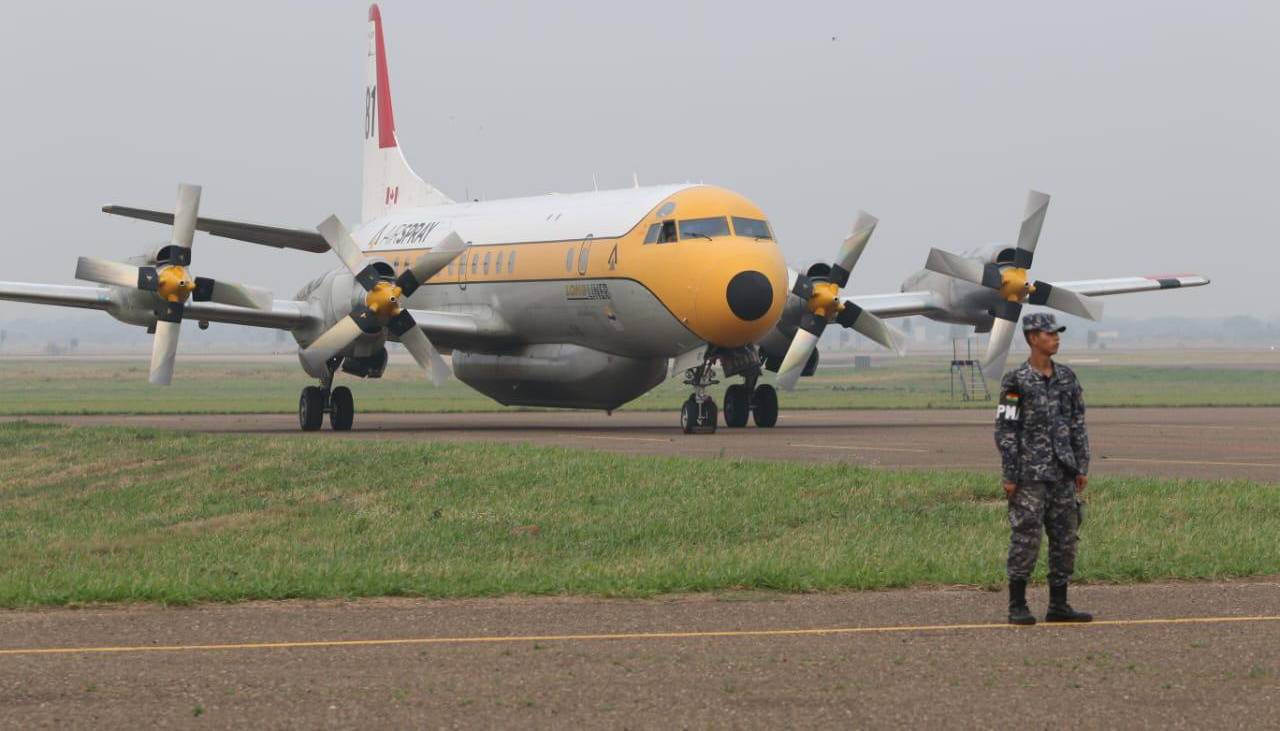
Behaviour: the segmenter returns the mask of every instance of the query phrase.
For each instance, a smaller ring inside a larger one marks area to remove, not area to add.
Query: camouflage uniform
[[[1074,479],[1077,474],[1087,474],[1090,457],[1082,389],[1072,369],[1055,363],[1052,377],[1045,377],[1027,362],[1003,376],[994,437],[1003,461],[1003,480],[1018,485],[1009,503],[1009,518],[1012,531],[1006,571],[1010,580],[1027,580],[1034,569],[1038,557],[1042,525],[1049,538],[1049,585],[1065,586],[1072,576],[1076,554],[1078,518]]]

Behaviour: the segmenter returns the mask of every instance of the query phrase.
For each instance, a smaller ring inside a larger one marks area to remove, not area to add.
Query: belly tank
[[[636,358],[610,354],[571,344],[535,344],[497,354],[454,351],[452,358],[454,373],[462,382],[504,405],[612,410],[651,390],[666,378],[668,365],[667,358]]]

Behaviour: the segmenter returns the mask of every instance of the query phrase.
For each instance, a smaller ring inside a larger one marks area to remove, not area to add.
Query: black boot
[[[1025,599],[1026,587],[1026,579],[1019,580],[1011,579],[1009,583],[1009,608],[1008,623],[1015,625],[1033,625],[1037,622],[1030,611]]]
[[[1050,604],[1045,618],[1046,622],[1090,622],[1093,618],[1091,614],[1074,610],[1067,602],[1067,584],[1059,586],[1050,586]]]

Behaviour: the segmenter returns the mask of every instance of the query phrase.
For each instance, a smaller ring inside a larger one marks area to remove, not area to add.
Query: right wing
[[[198,217],[195,228],[211,235],[279,248],[293,249],[315,253],[329,252],[329,246],[317,231],[269,226],[244,222]],[[111,205],[102,209],[104,213],[171,225],[175,216],[172,212],[158,211]]]
[[[114,304],[111,289],[104,287],[65,285],[35,284],[16,282],[0,282],[0,300],[5,300],[89,309],[106,310]]]

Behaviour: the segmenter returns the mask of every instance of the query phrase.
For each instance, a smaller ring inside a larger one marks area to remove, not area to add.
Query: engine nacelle
[[[571,344],[536,344],[497,354],[454,351],[452,358],[454,373],[462,382],[502,404],[512,406],[541,406],[612,410],[642,395],[666,379],[667,358],[640,359],[610,354]]]
[[[333,269],[304,286],[294,298],[307,301],[316,323],[292,332],[300,348],[305,348],[327,330],[365,303],[366,291],[346,269]],[[376,378],[381,376],[385,363],[385,333],[366,335],[356,340],[344,355],[353,361],[351,373],[364,377]],[[304,371],[313,378],[324,378],[327,374],[321,365],[313,366],[300,357]],[[392,272],[389,263],[375,260],[370,262]]]

